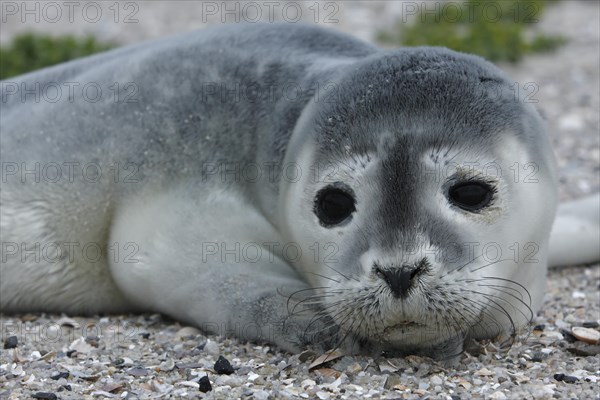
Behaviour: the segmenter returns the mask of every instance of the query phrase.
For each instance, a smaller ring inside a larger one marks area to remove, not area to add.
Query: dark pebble
[[[66,378],[65,379],[69,377],[69,373],[67,372],[61,372],[55,375],[50,377],[53,380],[58,380],[62,378]]]
[[[70,350],[66,352],[67,357],[72,358],[76,352],[76,350]]]
[[[198,382],[199,384],[199,390],[204,393],[206,393],[212,390],[212,386],[208,377],[209,376],[204,376],[200,378]]]
[[[218,360],[215,362],[214,367],[215,372],[219,374],[224,374],[228,375],[233,374],[234,370],[229,361],[222,356],[219,356]]]
[[[565,350],[577,356],[583,357],[587,357],[596,356],[600,353],[600,346],[596,345],[590,345],[580,342],[576,342],[573,347],[569,347]]]
[[[547,357],[547,355],[543,353],[540,351],[541,352],[536,352],[532,354],[531,362],[540,362],[544,361]]]
[[[573,343],[577,341],[577,339],[575,336],[574,337],[570,331],[563,329],[561,329],[560,332],[563,336],[565,341],[569,343]]]
[[[56,394],[49,392],[38,392],[34,394],[31,396],[35,399],[55,400],[57,399],[57,398]]]
[[[140,333],[140,335],[141,335],[143,339],[149,339],[150,335],[150,333]]]
[[[312,352],[313,351],[306,350],[299,355],[299,361],[304,362],[305,362],[314,357],[315,355],[316,357],[316,353]]]
[[[591,321],[587,322],[583,322],[582,326],[586,328],[598,328],[600,325],[598,322],[594,321]]]
[[[460,396],[456,395],[451,395],[451,399],[454,400],[461,400]]]
[[[66,384],[68,385],[63,385],[57,390],[60,392],[65,390],[70,391],[72,391],[72,389],[71,385],[70,385]]]
[[[5,340],[4,345],[4,349],[11,349],[16,348],[18,344],[18,340],[17,336],[10,336]]]
[[[545,324],[542,324],[534,326],[533,330],[536,331],[543,331],[545,328]]]
[[[554,379],[558,381],[562,381],[565,375],[561,373],[557,373],[559,374],[554,374]]]
[[[560,382],[570,383],[574,383],[578,381],[578,378],[577,378],[573,376],[569,376],[562,373],[559,373],[554,375],[554,379]]]

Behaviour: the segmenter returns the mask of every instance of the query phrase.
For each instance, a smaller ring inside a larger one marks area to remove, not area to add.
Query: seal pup
[[[540,116],[532,106],[512,96],[511,83],[496,67],[480,58],[439,48],[413,48],[385,51],[338,32],[308,26],[271,24],[222,27],[131,46],[35,72],[3,82],[1,123],[3,176],[1,202],[2,259],[0,305],[3,312],[111,313],[137,311],[161,312],[213,333],[272,343],[294,353],[308,345],[343,348],[349,352],[423,354],[445,359],[459,353],[467,338],[492,338],[524,327],[541,304],[545,282],[548,239],[556,207],[556,175],[552,151]],[[80,88],[51,101],[31,95],[58,87]],[[530,180],[515,179],[514,169],[535,171]]]

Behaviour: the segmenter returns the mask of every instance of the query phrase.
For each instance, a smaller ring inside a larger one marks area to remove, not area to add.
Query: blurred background
[[[550,134],[556,150],[560,173],[560,197],[564,200],[600,191],[600,2],[596,0],[497,0],[423,1],[390,0],[378,1],[262,1],[4,1],[0,3],[0,79],[9,81],[12,76],[112,48],[182,32],[187,32],[225,23],[281,22],[315,24],[343,31],[386,48],[422,45],[445,46],[456,50],[480,55],[496,63],[514,79],[515,94],[520,100],[533,102],[547,120]]]

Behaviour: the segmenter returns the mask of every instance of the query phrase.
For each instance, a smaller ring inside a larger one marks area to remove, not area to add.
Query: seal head
[[[445,354],[449,356],[461,351],[465,338],[491,338],[507,332],[513,334],[532,318],[532,310],[541,305],[546,265],[546,247],[556,205],[554,158],[540,116],[531,105],[514,96],[511,82],[494,66],[477,57],[438,48],[416,48],[375,55],[343,70],[327,97],[310,102],[299,120],[286,155],[286,162],[296,162],[304,173],[298,182],[281,181],[280,216],[283,233],[315,256],[302,258],[295,266],[317,291],[314,300],[322,305],[323,315],[331,318],[340,326],[344,337],[353,337],[352,342],[372,350],[395,350],[401,353]]]

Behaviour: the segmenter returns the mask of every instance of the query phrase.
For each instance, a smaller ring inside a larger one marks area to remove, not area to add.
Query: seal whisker
[[[289,306],[290,299],[288,299],[288,314],[292,315],[296,315],[296,308],[301,305],[310,305],[315,304],[319,305],[319,308],[324,308],[322,300],[327,298],[336,297],[344,290],[335,290],[337,291],[324,292],[326,293],[312,295],[301,300],[296,302],[290,311]],[[302,314],[302,311],[297,312]],[[325,307],[326,309],[329,305]]]
[[[282,293],[281,289],[277,287],[276,293],[281,296],[283,297],[287,297],[286,308],[289,314],[290,310],[290,302],[292,301],[293,297],[300,294],[308,291],[309,292],[314,292],[315,289],[331,289],[328,287],[319,287],[315,288],[310,288],[302,289],[295,291],[289,295]]]
[[[514,288],[507,285],[484,284],[479,283],[485,281],[483,280],[476,282],[478,287],[485,287],[493,289],[491,290],[496,290],[514,298],[525,305],[528,306],[524,301],[523,298],[524,297],[522,292]]]
[[[456,268],[449,269],[444,273],[446,274],[442,274],[440,278],[442,279],[448,276],[453,273],[456,273],[462,271],[463,268],[469,265],[474,262],[478,259],[484,255],[480,255],[468,261],[460,266]]]
[[[513,318],[507,310],[495,300],[492,298],[499,298],[496,296],[492,296],[484,293],[473,291],[470,292],[474,293],[479,294],[495,305],[495,306],[496,307],[492,306],[491,307],[502,313],[506,316],[510,323],[511,327],[512,335],[514,335],[516,331],[516,325]],[[526,317],[524,314],[522,315]]]
[[[504,331],[503,324],[498,320],[496,315],[487,309],[490,308],[500,312],[506,315],[507,311],[501,306],[496,307],[489,304],[485,304],[478,300],[474,300],[483,308],[481,309],[482,315],[488,315],[489,320],[479,320],[476,325],[476,326],[484,329],[487,336],[491,338],[497,336],[500,332]],[[511,331],[510,337],[515,337],[516,327],[513,320],[509,316],[509,320],[511,328],[510,333]],[[496,324],[495,328],[487,324],[490,322],[495,322]],[[486,321],[486,325],[483,325],[484,321]]]
[[[340,281],[330,277],[326,276],[325,275],[310,271],[309,271],[305,273],[307,273],[312,275],[321,277],[325,279],[330,280],[339,284],[340,282]]]
[[[532,300],[532,299],[531,295],[529,291],[525,286],[514,280],[498,277],[485,276],[481,279],[498,280],[511,283],[518,286],[524,290],[528,297],[528,303],[531,304]]]
[[[476,272],[482,269],[487,268],[491,266],[495,265],[502,262],[509,261],[509,260],[514,261],[514,260],[510,258],[505,258],[507,259],[501,259],[478,267],[470,271],[472,274],[472,272]]]
[[[353,280],[357,282],[360,282],[360,280],[356,278],[347,276],[329,265],[329,263],[325,262],[322,263],[328,268],[339,274],[339,275],[343,277],[347,280]]]
[[[533,317],[533,313],[529,305],[528,305],[522,300],[510,293],[502,292],[513,298],[525,306],[527,310],[529,315],[527,315],[520,309],[522,308],[517,307],[513,304],[507,299],[503,297],[495,295],[490,294],[486,294],[478,292],[475,292],[489,299],[491,297],[505,302],[510,305],[513,309],[517,310],[525,319],[527,322],[531,321]]]

